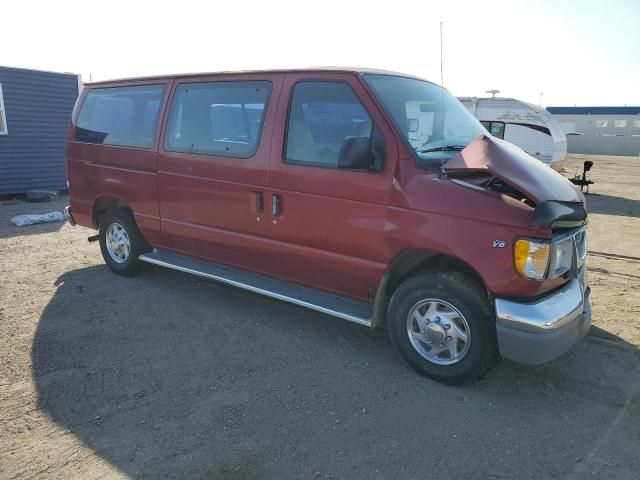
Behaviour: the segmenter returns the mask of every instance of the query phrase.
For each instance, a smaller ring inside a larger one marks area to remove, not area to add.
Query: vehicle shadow
[[[101,265],[68,272],[57,279],[57,291],[41,316],[32,351],[33,374],[40,410],[125,474],[136,477],[203,478],[419,478],[426,469],[445,469],[450,477],[489,478],[497,471],[507,471],[510,478],[547,478],[594,470],[614,478],[630,478],[625,466],[638,452],[640,354],[637,349],[617,338],[590,337],[561,359],[541,367],[527,367],[503,361],[482,380],[461,388],[445,386],[417,376],[397,358],[383,331],[374,331],[245,292],[212,284],[175,272],[149,267],[137,278],[118,278]],[[464,452],[464,456],[452,462],[450,452]]]
[[[595,213],[609,215],[636,217],[640,217],[640,200],[638,200],[622,197],[592,193],[586,196],[587,202],[587,209],[588,213]]]

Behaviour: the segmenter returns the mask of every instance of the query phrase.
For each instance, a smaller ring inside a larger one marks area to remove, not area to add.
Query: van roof
[[[85,83],[85,86],[95,86],[137,81],[161,81],[188,78],[208,77],[214,75],[235,75],[246,74],[250,75],[254,74],[275,73],[309,73],[313,72],[320,73],[334,72],[339,73],[364,74],[381,74],[399,76],[421,80],[425,80],[415,76],[397,72],[378,69],[355,67],[321,66],[323,67],[312,67],[293,69],[275,69],[253,70],[224,71],[212,72],[190,73],[175,74],[151,76],[135,77],[106,80]]]

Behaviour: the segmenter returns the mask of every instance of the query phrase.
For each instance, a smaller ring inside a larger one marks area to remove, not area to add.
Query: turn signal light
[[[520,239],[516,241],[514,251],[514,261],[515,267],[519,274],[525,278],[540,281],[544,279],[548,268],[551,249],[549,243],[542,241],[537,241],[525,239]]]

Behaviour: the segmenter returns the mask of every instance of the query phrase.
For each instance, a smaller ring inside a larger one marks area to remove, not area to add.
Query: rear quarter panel
[[[165,85],[165,95],[160,109],[155,141],[152,148],[146,149],[79,142],[75,140],[75,129],[80,110],[88,92],[93,87],[85,88],[77,101],[68,135],[66,164],[71,210],[77,223],[90,228],[97,228],[96,220],[93,216],[94,205],[101,197],[112,197],[120,200],[131,208],[139,228],[144,236],[152,245],[164,243],[161,232],[158,205],[157,180],[157,151],[162,122],[166,106],[166,100],[170,86],[170,81],[162,82],[134,81],[100,85],[99,88],[125,86],[160,84]]]

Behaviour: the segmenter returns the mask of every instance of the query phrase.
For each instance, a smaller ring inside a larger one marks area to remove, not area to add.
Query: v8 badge
[[[506,241],[502,240],[494,240],[493,243],[493,248],[504,248],[506,245]]]

